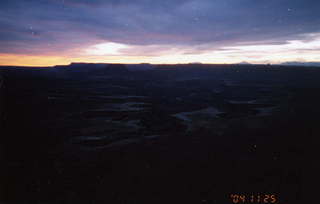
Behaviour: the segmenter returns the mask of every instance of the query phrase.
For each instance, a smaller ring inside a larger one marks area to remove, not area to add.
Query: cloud
[[[112,42],[136,47],[123,52],[128,55],[159,55],[168,51],[189,54],[200,54],[207,51],[223,49],[232,46],[265,44],[274,45],[286,44],[293,40],[312,40],[313,36],[307,34],[320,32],[320,15],[318,11],[320,1],[316,0],[200,0],[164,0],[160,1],[148,0],[48,0],[5,0],[1,2],[0,15],[0,53],[32,53],[37,55],[52,53],[66,53],[70,54],[97,44]]]

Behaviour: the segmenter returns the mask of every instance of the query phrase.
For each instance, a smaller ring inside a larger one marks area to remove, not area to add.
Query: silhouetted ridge
[[[281,65],[292,66],[296,66],[311,67],[320,67],[320,62],[303,62],[294,61],[290,62],[286,62],[281,64]]]
[[[128,70],[125,65],[121,64],[106,64],[98,63],[100,64],[90,63],[71,63],[70,65],[58,66],[53,67],[59,72],[57,73],[62,73],[67,75],[72,74],[72,76],[85,77],[89,75],[118,75],[128,73]]]

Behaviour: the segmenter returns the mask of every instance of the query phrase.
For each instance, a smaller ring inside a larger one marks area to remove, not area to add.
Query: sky
[[[184,63],[270,63],[274,64],[293,61],[306,62],[320,62],[320,0],[314,0],[13,0],[0,0],[0,65],[47,66],[77,62],[124,63],[148,63],[161,64]]]

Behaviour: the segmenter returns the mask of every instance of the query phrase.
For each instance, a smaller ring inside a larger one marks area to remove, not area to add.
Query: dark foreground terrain
[[[190,203],[227,204],[232,203],[231,194],[245,195],[246,203],[274,203],[285,204],[302,203],[302,179],[306,161],[305,156],[306,149],[315,148],[312,141],[320,132],[319,120],[320,106],[320,71],[316,68],[307,68],[276,66],[224,65],[164,65],[160,66],[140,65],[125,66],[121,65],[72,64],[53,68],[24,68],[2,67],[3,84],[1,88],[1,167],[4,171],[1,175],[1,202],[6,203],[28,203],[37,204],[66,203],[141,204]],[[273,195],[277,200],[261,199],[266,195]]]

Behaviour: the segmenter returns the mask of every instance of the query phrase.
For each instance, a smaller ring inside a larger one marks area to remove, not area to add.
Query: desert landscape
[[[0,72],[3,79],[1,90],[2,119],[1,142],[4,148],[2,162],[5,172],[2,177],[3,200],[7,203],[192,203],[232,203],[231,194],[259,195],[272,194],[277,197],[277,203],[301,203],[302,195],[302,177],[305,159],[306,145],[311,148],[316,145],[311,141],[320,133],[318,122],[320,95],[320,70],[316,67],[283,66],[277,65],[216,65],[196,64],[162,65],[140,64],[142,65],[73,63],[69,65],[43,68],[1,67]]]

